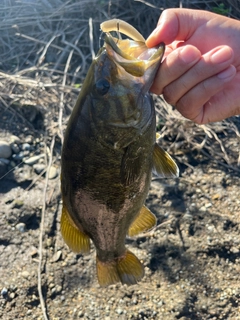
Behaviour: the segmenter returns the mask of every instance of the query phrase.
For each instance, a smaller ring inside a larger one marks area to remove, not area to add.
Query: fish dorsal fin
[[[165,151],[156,143],[155,144],[153,154],[153,173],[159,177],[165,178],[172,177],[178,177],[179,175],[179,170],[177,165],[170,155]]]
[[[70,216],[64,204],[62,209],[61,224],[61,233],[63,238],[65,242],[73,252],[78,253],[88,253],[90,250],[90,240],[88,236],[79,230],[70,217]]]
[[[154,214],[145,206],[143,206],[140,211],[138,215],[130,226],[128,233],[129,236],[135,236],[139,234],[140,233],[148,231],[153,228],[156,224],[156,218]]]

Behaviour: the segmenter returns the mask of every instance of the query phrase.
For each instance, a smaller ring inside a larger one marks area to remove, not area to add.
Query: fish
[[[142,263],[125,245],[126,236],[132,237],[152,229],[156,224],[156,216],[144,205],[150,187],[152,172],[161,177],[177,177],[179,171],[177,165],[168,153],[162,149],[156,141],[156,118],[154,105],[149,91],[164,54],[164,43],[150,49],[145,45],[145,41],[141,34],[130,25],[120,19],[115,19],[105,22],[101,26],[104,43],[93,60],[83,84],[67,125],[61,156],[61,177],[62,211],[60,226],[61,233],[65,242],[74,253],[89,253],[91,240],[96,248],[96,271],[99,284],[102,288],[119,282],[123,284],[132,285],[137,283],[144,277],[144,268]],[[119,33],[126,35],[127,39],[120,39]],[[117,36],[112,35],[113,31],[117,31]]]

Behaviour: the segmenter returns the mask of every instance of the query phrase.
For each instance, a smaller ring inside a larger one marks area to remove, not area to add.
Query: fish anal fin
[[[97,275],[100,286],[105,287],[109,285],[114,284],[118,282],[129,285],[137,284],[138,281],[141,280],[144,275],[144,270],[143,266],[137,257],[130,251],[127,249],[124,255],[112,261],[108,262],[102,262],[97,256]]]
[[[63,205],[62,211],[61,222],[61,228],[60,226],[62,236],[65,242],[72,251],[76,253],[88,253],[90,250],[90,240],[88,236],[84,233],[79,230],[72,220],[68,212],[66,207]]]
[[[131,236],[135,236],[139,234],[140,233],[148,231],[153,228],[156,224],[156,220],[157,222],[155,215],[145,206],[143,206],[135,219],[130,226],[128,232],[128,234],[131,238]]]
[[[165,151],[156,143],[155,144],[153,154],[153,173],[158,176],[161,177],[165,178],[172,177],[178,177],[179,175],[179,170],[177,165],[170,155]]]

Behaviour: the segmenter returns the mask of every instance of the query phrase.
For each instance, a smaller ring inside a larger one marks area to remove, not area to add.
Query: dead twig
[[[55,136],[54,136],[51,142],[49,158],[49,161],[46,175],[45,184],[43,195],[43,203],[41,217],[40,229],[39,238],[39,254],[38,275],[38,290],[40,302],[41,307],[44,319],[47,320],[49,319],[47,313],[44,299],[42,291],[42,280],[41,273],[43,257],[43,240],[44,224],[45,220],[46,202],[47,189],[49,177],[49,173],[51,165],[52,165],[53,151],[55,140]]]
[[[95,58],[95,54],[93,46],[93,27],[92,18],[89,18],[89,34],[90,46],[90,50],[92,57],[93,60]]]

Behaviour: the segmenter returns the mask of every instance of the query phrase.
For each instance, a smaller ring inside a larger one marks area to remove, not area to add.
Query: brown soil
[[[217,156],[211,160],[200,152],[190,151],[186,152],[183,147],[175,152],[175,158],[180,166],[181,176],[177,180],[153,179],[151,189],[146,204],[156,215],[158,219],[157,228],[149,234],[126,240],[127,245],[142,261],[145,267],[145,277],[139,284],[130,287],[117,285],[102,289],[97,283],[95,269],[95,251],[93,247],[89,256],[74,255],[63,242],[59,229],[61,205],[59,186],[59,177],[49,180],[45,199],[44,200],[45,177],[37,175],[29,165],[20,165],[0,180],[0,262],[0,290],[7,289],[7,293],[0,296],[0,318],[5,319],[43,319],[38,290],[39,242],[40,226],[43,204],[46,199],[46,206],[43,239],[41,273],[42,291],[49,319],[232,319],[240,319],[240,243],[239,224],[240,220],[239,173],[237,166],[233,170],[226,165],[222,166]],[[35,154],[44,140],[37,131],[29,129],[26,123],[18,128],[20,122],[17,114],[13,115],[5,110],[4,119],[0,124],[2,139],[8,140],[11,134],[19,135],[23,144],[31,136]],[[236,147],[239,142],[235,135],[230,133],[221,139],[223,144]],[[54,151],[54,165],[59,168],[59,141],[56,140]],[[26,229],[23,233],[18,230],[18,223],[24,223]],[[211,144],[214,150],[218,150],[216,142]],[[162,143],[166,146],[170,143],[163,139]],[[185,161],[186,156],[190,161]]]
[[[36,173],[36,168],[13,157],[8,165],[0,165],[0,318],[5,320],[26,319],[62,320],[71,319],[144,319],[183,320],[214,319],[231,320],[240,319],[240,179],[239,156],[240,118],[236,117],[227,121],[207,126],[197,126],[181,118],[160,100],[156,100],[158,115],[158,130],[161,134],[161,144],[176,160],[180,169],[180,178],[175,180],[153,179],[146,205],[155,213],[158,219],[157,228],[148,234],[132,239],[126,239],[126,244],[141,260],[145,267],[145,278],[137,285],[127,287],[119,284],[102,289],[97,283],[95,267],[95,250],[93,246],[90,254],[85,256],[73,254],[63,242],[59,229],[61,209],[60,178],[61,129],[65,129],[70,111],[76,99],[79,86],[91,60],[89,28],[90,18],[94,17],[93,26],[94,50],[98,49],[99,23],[108,17],[118,17],[134,24],[146,36],[154,27],[160,13],[158,0],[150,1],[154,6],[147,6],[143,2],[128,0],[122,1],[39,1],[36,7],[34,1],[13,2],[15,7],[10,7],[9,0],[4,0],[0,5],[10,10],[0,10],[1,38],[2,42],[0,84],[0,139],[10,142],[12,134],[19,137],[19,152],[25,142],[31,146],[27,157],[44,154],[38,164],[45,168],[41,175]],[[233,17],[240,16],[237,1],[224,1],[226,11],[220,6],[213,8],[217,2],[199,1],[201,9],[221,9],[223,14],[233,13]],[[56,178],[46,181],[45,172],[51,159],[58,174]],[[179,1],[161,1],[172,6],[178,5]],[[42,292],[46,318],[40,305]],[[49,149],[54,136],[55,142],[53,150]],[[44,215],[43,231],[41,236],[41,222]]]

